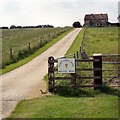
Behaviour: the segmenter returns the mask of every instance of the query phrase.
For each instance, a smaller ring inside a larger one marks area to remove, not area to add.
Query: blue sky
[[[28,25],[33,25],[46,24],[50,24],[56,26],[71,26],[74,21],[80,21],[83,25],[84,21],[84,18],[85,14],[98,13],[107,13],[109,18],[109,21],[112,22],[117,22],[118,10],[118,1],[120,0],[43,0],[1,0],[0,5],[0,26],[23,25],[21,26]]]

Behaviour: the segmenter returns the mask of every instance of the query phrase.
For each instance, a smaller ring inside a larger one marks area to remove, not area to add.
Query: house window
[[[99,23],[98,21],[96,24],[97,27],[100,27],[101,25],[100,21]]]

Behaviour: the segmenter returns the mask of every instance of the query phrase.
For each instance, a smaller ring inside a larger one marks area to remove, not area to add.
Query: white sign
[[[75,58],[61,58],[59,59],[58,60],[58,73],[75,73]]]

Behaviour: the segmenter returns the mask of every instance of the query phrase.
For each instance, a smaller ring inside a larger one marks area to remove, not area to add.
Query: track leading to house
[[[2,78],[2,106],[3,110],[2,112],[4,117],[8,116],[14,109],[19,101],[30,95],[35,96],[36,92],[34,89],[37,88],[41,89],[46,90],[46,84],[44,80],[43,82],[44,77],[47,73],[48,63],[47,64],[49,55],[50,56],[54,56],[56,58],[64,56],[67,51],[72,44],[81,29],[77,28],[51,47],[40,55],[28,63],[8,73],[1,76]]]

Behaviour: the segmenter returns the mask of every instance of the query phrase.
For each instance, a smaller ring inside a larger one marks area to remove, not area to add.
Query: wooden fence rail
[[[71,80],[71,85],[74,87],[78,86],[76,83],[76,79],[82,80],[83,79],[93,79],[94,83],[91,85],[79,85],[80,88],[81,86],[86,87],[84,86],[89,87],[94,87],[94,90],[99,89],[102,87],[103,83],[103,79],[108,79],[106,78],[110,79],[117,78],[119,77],[119,73],[118,76],[113,75],[109,75],[108,77],[108,75],[104,76],[102,75],[104,71],[105,72],[116,71],[120,71],[120,69],[119,68],[107,69],[103,69],[102,66],[104,64],[113,64],[118,65],[120,62],[115,62],[117,61],[111,62],[107,62],[109,61],[105,62],[103,61],[103,57],[107,57],[111,56],[114,57],[113,53],[112,55],[107,55],[109,54],[104,55],[100,54],[93,54],[92,58],[86,59],[80,59],[79,56],[78,51],[76,55],[74,54],[76,53],[69,55],[72,56],[75,58],[75,72],[76,73],[72,73],[67,76],[66,76],[58,77],[60,76],[55,77],[55,71],[59,70],[58,69],[57,67],[54,67],[54,63],[57,63],[58,61],[58,59],[54,59],[53,57],[49,57],[48,62],[48,73],[49,87],[49,91],[52,92],[53,92],[55,87],[56,87],[55,82],[55,80]],[[85,75],[86,76],[80,76],[76,74],[77,71],[93,71],[93,76],[89,76]],[[93,68],[80,68],[79,64],[83,62],[84,63],[88,62],[89,64],[89,62],[93,64]],[[119,54],[117,55],[115,53],[115,57],[116,56],[120,56]],[[67,57],[62,57],[65,58]]]
[[[49,57],[48,60],[48,72],[49,86],[49,90],[50,92],[54,91],[55,80],[69,80],[67,79],[71,80],[71,84],[74,88],[76,85],[76,79],[94,79],[94,88],[95,90],[100,88],[102,85],[102,55],[100,54],[94,54],[93,57],[93,59],[89,59],[83,60],[78,59],[77,60],[78,56],[75,60],[75,73],[71,73],[70,76],[71,77],[54,77],[55,70],[56,70],[58,69],[54,67],[54,63],[56,62],[57,64],[58,60],[59,59],[54,59],[53,57]],[[86,69],[77,68],[77,67],[79,63],[80,62],[93,62],[93,68],[84,68]],[[95,76],[78,76],[76,75],[76,71],[79,71],[77,70],[83,71],[81,70],[88,71],[93,71],[94,75]],[[74,57],[75,59],[75,54],[74,53]]]

